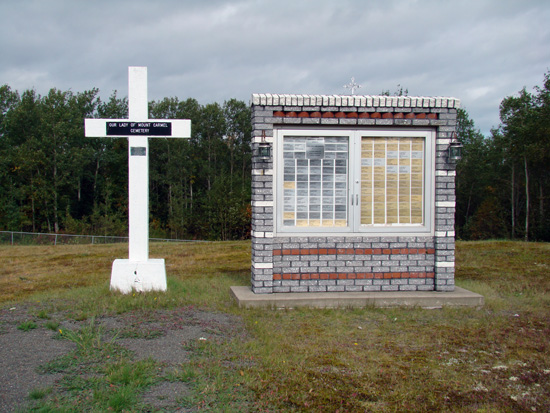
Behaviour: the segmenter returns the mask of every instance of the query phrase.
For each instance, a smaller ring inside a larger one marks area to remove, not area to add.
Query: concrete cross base
[[[125,294],[135,291],[139,292],[156,291],[167,291],[165,259],[151,259],[144,261],[131,261],[127,259],[116,259],[113,263],[112,267],[111,282],[110,286],[111,290],[118,291]]]

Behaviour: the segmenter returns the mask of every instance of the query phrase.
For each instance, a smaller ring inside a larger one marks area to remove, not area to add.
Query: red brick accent
[[[391,249],[387,248],[382,249],[380,248],[371,249],[357,248],[342,248],[336,249],[332,248],[328,249],[324,248],[325,249],[304,248],[306,249],[283,249],[273,250],[273,256],[290,255],[370,255],[378,255],[382,254],[387,255],[397,254],[406,255],[427,254],[431,255],[436,253],[434,248],[427,249],[423,248],[421,249],[413,248],[409,249],[405,248],[395,248]]]
[[[332,117],[341,118],[372,118],[395,119],[427,119],[438,119],[438,113],[428,113],[430,114],[422,113],[407,113],[405,114],[401,112],[385,112],[381,113],[377,112],[372,113],[364,112],[359,113],[355,112],[326,112],[322,113],[318,111],[314,112],[303,111],[299,113],[292,111],[288,112],[279,111],[275,111],[273,117],[306,118],[310,117],[315,118],[334,118]]]
[[[285,274],[277,273],[273,273],[273,280],[277,281],[284,280],[329,280],[327,279],[335,280],[358,279],[397,279],[420,278],[434,278],[434,273],[416,272],[387,272],[385,273],[283,273]]]

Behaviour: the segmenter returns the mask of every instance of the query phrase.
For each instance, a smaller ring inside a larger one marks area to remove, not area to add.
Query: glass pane
[[[424,173],[425,143],[424,138],[370,137],[361,137],[361,190],[360,221],[361,225],[400,225],[423,224],[425,171]]]
[[[347,137],[314,137],[284,136],[283,141],[283,187],[284,191],[283,214],[283,225],[289,227],[344,227],[348,225],[348,208],[347,201],[349,161],[349,143]]]

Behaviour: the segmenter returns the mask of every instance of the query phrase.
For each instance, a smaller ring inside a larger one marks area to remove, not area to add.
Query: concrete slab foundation
[[[333,292],[311,293],[288,293],[254,294],[248,286],[231,286],[231,292],[241,308],[261,308],[288,309],[300,307],[319,308],[353,308],[376,307],[414,307],[429,308],[456,307],[480,307],[484,305],[484,296],[456,286],[453,292],[420,291],[402,292]]]

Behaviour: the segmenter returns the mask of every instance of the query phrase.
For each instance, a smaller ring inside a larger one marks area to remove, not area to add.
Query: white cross
[[[355,90],[362,87],[362,86],[356,83],[354,77],[351,78],[351,83],[343,86],[344,88],[351,89],[351,94],[353,95],[355,94]]]
[[[113,263],[111,278],[111,289],[119,290],[124,293],[129,293],[134,289],[138,291],[166,290],[166,275],[164,259],[149,259],[149,209],[148,205],[149,195],[149,158],[148,137],[183,138],[189,138],[191,134],[191,124],[190,120],[179,119],[175,120],[155,119],[148,119],[147,76],[147,67],[129,67],[128,72],[128,119],[85,119],[85,137],[109,137],[113,138],[128,137],[129,197],[129,260],[116,259]]]

